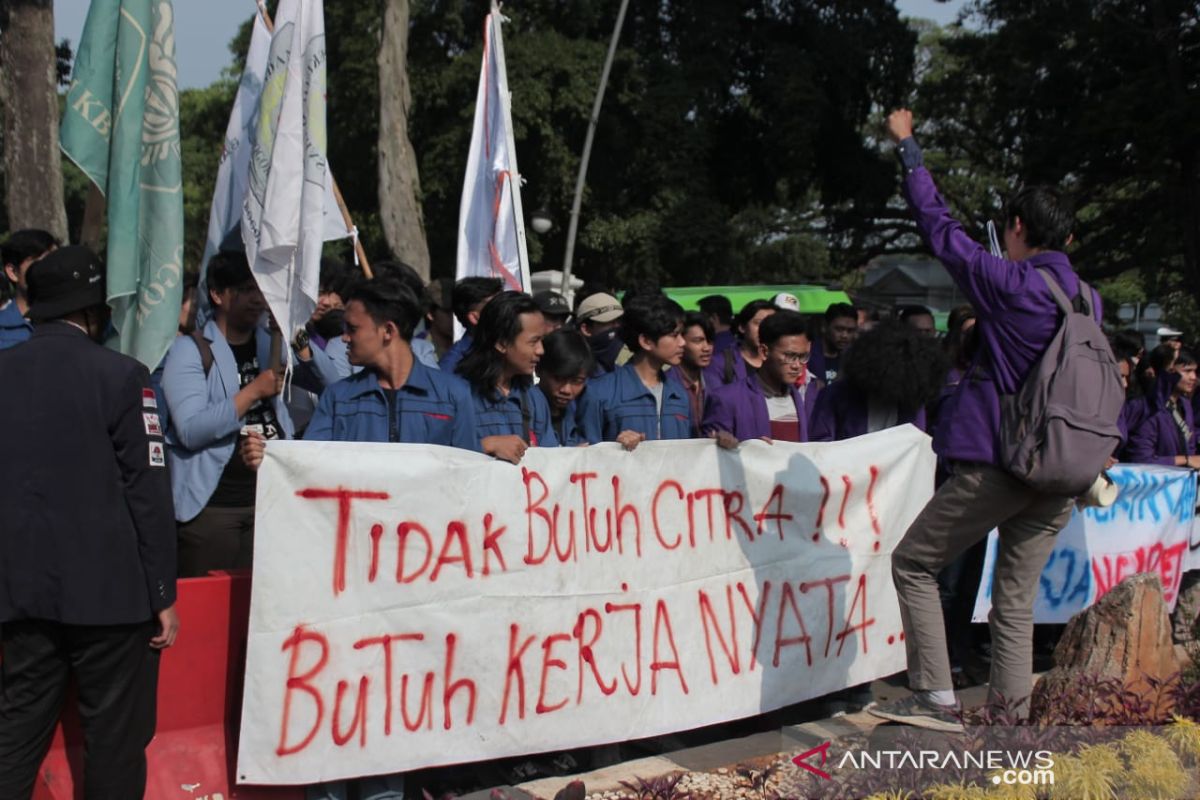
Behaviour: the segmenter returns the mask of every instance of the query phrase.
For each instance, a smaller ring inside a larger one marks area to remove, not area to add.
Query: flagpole
[[[575,188],[567,236],[567,240],[562,273],[561,293],[568,298],[573,294],[570,288],[575,244],[584,186],[598,118],[628,5],[628,0],[622,0],[608,50],[601,77],[591,114]]]
[[[494,54],[496,61],[498,74],[502,76],[504,89],[499,96],[504,118],[507,122],[504,128],[507,150],[512,171],[510,175],[512,204],[518,247],[518,258],[521,275],[521,284],[525,292],[532,294],[530,271],[524,225],[524,216],[520,191],[521,181],[517,160],[515,142],[511,120],[511,94],[507,89],[507,71],[503,43],[502,26],[504,19],[496,0],[492,0],[490,15],[494,26],[495,46]]]
[[[353,232],[352,237],[357,261],[367,279],[373,279],[373,272],[348,208],[335,178],[331,176],[332,191],[336,202],[341,213],[347,230]],[[268,32],[273,33],[274,29],[273,21],[267,9],[263,0],[256,0],[256,5]]]

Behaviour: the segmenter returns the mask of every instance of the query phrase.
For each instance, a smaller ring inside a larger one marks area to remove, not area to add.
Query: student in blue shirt
[[[0,247],[4,276],[9,285],[12,295],[8,301],[0,305],[0,349],[6,349],[28,340],[32,336],[33,326],[24,316],[28,308],[26,274],[33,263],[60,245],[58,241],[51,233],[36,229],[26,229],[13,232]]]
[[[478,450],[475,419],[468,386],[459,378],[429,367],[416,358],[410,344],[416,323],[421,317],[421,305],[414,293],[398,279],[384,277],[358,283],[347,291],[342,341],[346,343],[349,363],[361,370],[325,389],[304,436],[305,440],[426,443]],[[253,437],[242,450],[247,463],[256,468],[261,459],[264,442],[261,437]]]
[[[610,373],[591,382],[580,403],[579,422],[584,438],[591,443],[615,441],[632,451],[642,440],[691,439],[691,412],[687,392],[678,383],[667,381],[663,373],[665,366],[677,367],[682,360],[684,348],[683,326],[684,312],[678,304],[661,294],[645,294],[631,299],[624,305],[624,323],[622,332],[626,345],[635,354],[629,362]]]
[[[412,266],[400,261],[380,261],[372,265],[375,277],[393,277],[402,282],[414,295],[420,303],[423,318],[418,321],[417,328],[425,316],[426,306],[425,282]],[[424,364],[435,369],[440,369],[439,358],[433,343],[427,339],[417,337],[414,328],[414,337],[409,341],[415,357]]]
[[[461,379],[426,365],[415,356],[410,343],[423,309],[419,300],[402,279],[386,276],[354,284],[346,293],[344,341],[350,364],[363,369],[325,389],[305,435],[305,440],[422,443],[477,449],[474,416],[468,387]],[[404,797],[404,775],[399,773],[355,779],[356,796],[368,800],[391,800]],[[309,786],[306,795],[309,800],[344,800],[350,794],[346,780]],[[255,470],[262,464],[265,441],[256,435],[246,441],[241,452],[246,465]]]
[[[537,366],[538,390],[545,396],[550,408],[552,427],[561,446],[573,446],[586,443],[579,428],[577,416],[577,401],[586,388],[589,376],[595,368],[595,359],[588,340],[576,330],[562,328],[543,338],[544,353]]]
[[[456,319],[465,331],[463,335],[439,360],[439,368],[446,372],[455,372],[459,363],[470,349],[473,343],[474,330],[486,305],[503,290],[503,283],[499,278],[476,277],[466,277],[455,282],[451,295],[452,310]]]
[[[483,309],[475,329],[473,345],[458,366],[458,373],[470,384],[476,417],[477,433],[483,453],[517,464],[528,447],[559,445],[550,421],[550,410],[545,396],[534,388],[532,379],[537,365],[543,354],[544,317],[537,303],[528,295],[508,290],[493,297]]]

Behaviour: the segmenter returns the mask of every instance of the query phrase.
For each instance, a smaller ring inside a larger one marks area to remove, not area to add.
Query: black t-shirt
[[[223,472],[209,504],[218,507],[240,507],[251,506],[255,504],[256,473],[245,466],[238,449],[235,450]],[[268,439],[284,438],[278,422],[272,401],[257,401],[248,411],[243,420],[243,432],[249,429],[255,430]],[[258,361],[256,340],[252,338],[244,344],[231,345],[239,375],[239,388],[244,388],[256,379],[261,371]],[[242,439],[239,435],[238,447]]]
[[[824,356],[824,374],[817,377],[825,381],[827,386],[837,379],[840,369],[841,354],[834,356]]]

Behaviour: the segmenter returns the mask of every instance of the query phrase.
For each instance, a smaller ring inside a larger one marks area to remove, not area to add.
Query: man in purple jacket
[[[1008,260],[990,255],[987,248],[972,240],[951,216],[922,160],[920,149],[912,136],[912,112],[898,109],[887,118],[904,167],[904,194],[924,241],[977,311],[978,350],[971,367],[946,405],[934,437],[934,450],[948,463],[951,474],[911,526],[893,554],[893,573],[904,627],[909,683],[914,692],[909,698],[870,709],[878,717],[938,730],[960,731],[937,582],[938,572],[995,527],[1000,531],[989,621],[993,645],[989,698],[1024,703],[1032,691],[1032,607],[1041,574],[1056,537],[1069,518],[1073,498],[1038,493],[997,466],[1001,395],[1015,394],[1044,353],[1060,325],[1060,312],[1038,269],[1048,270],[1070,298],[1078,295],[1079,281],[1062,249],[1070,243],[1073,212],[1067,199],[1052,187],[1023,188],[1007,203],[1003,238]],[[1093,309],[1099,318],[1099,297],[1093,297]]]
[[[758,334],[763,360],[761,368],[739,381],[713,389],[708,396],[702,428],[703,433],[717,438],[719,444],[728,449],[736,448],[738,442],[757,438],[798,442],[808,441],[808,421],[819,390],[816,383],[810,383],[803,397],[796,385],[809,358],[812,346],[806,319],[798,312],[781,310],[766,318],[759,327]]]

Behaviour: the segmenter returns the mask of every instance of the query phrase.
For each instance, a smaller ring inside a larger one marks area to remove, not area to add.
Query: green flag
[[[97,185],[107,198],[107,292],[121,349],[154,370],[176,334],[181,300],[183,268],[183,204],[173,10],[170,0],[92,0],[77,55],[60,133],[62,151]]]

